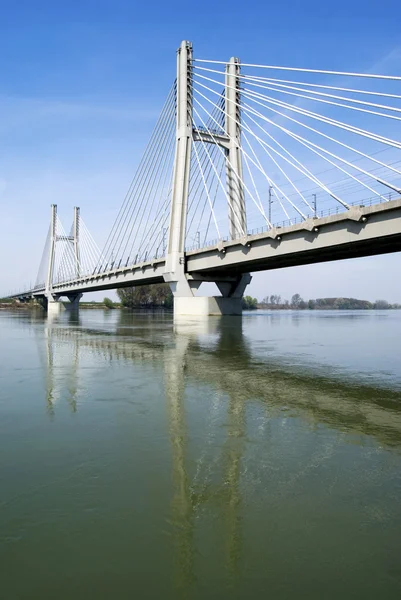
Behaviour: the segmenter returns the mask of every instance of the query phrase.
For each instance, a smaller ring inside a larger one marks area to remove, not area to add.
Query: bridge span
[[[247,64],[234,57],[227,62],[194,59],[190,42],[183,41],[177,53],[177,75],[137,172],[103,249],[98,249],[75,207],[71,233],[65,232],[58,219],[56,205],[52,206],[50,228],[35,286],[9,295],[21,299],[36,297],[42,300],[52,312],[61,309],[60,298],[67,297],[72,308],[77,307],[82,293],[162,282],[168,283],[174,295],[175,315],[241,314],[241,300],[252,272],[401,251],[401,132],[400,77]],[[317,73],[352,78],[354,87],[333,86],[309,79]],[[305,81],[263,76],[268,69],[271,76],[281,69],[305,74]],[[203,282],[215,282],[222,296],[204,297],[197,292]],[[368,78],[375,78],[375,86],[369,90],[365,89]],[[209,230],[217,234],[213,242],[207,242]],[[389,118],[394,139],[387,136]]]

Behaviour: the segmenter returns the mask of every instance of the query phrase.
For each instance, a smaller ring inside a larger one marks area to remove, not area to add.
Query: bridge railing
[[[349,207],[359,206],[366,207],[387,202],[392,199],[392,194],[390,193],[388,198],[376,196],[349,203]],[[215,246],[222,242],[226,242],[230,240],[226,237],[222,237],[224,238],[208,240],[203,246],[195,245],[186,248],[187,252]],[[345,209],[338,205],[338,206],[323,210],[317,211],[316,218],[321,218],[346,212],[346,209]],[[293,218],[281,221],[273,224],[273,227],[280,228],[288,227],[293,225],[300,224],[305,221],[299,216]],[[256,235],[268,232],[270,228],[268,226],[258,227],[247,231],[248,236]],[[314,218],[315,214],[307,214],[306,218]]]

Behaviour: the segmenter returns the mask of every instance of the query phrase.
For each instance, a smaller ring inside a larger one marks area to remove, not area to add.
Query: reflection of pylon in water
[[[63,336],[63,330],[48,325],[44,328],[46,351],[46,364],[45,368],[46,378],[46,403],[48,412],[50,416],[54,416],[55,405],[59,400],[64,389],[68,390],[67,400],[72,412],[76,412],[77,407],[79,357],[79,341],[77,337],[72,336],[68,333]],[[71,361],[65,360],[66,354],[73,357]]]
[[[186,360],[190,343],[190,336],[177,335],[174,355],[166,359],[165,364],[166,398],[167,398],[172,459],[173,496],[171,505],[176,547],[176,586],[184,595],[188,595],[192,585],[196,581],[194,558],[196,553],[195,544],[195,520],[198,515],[201,504],[209,499],[218,498],[223,500],[221,507],[223,514],[223,533],[225,540],[227,576],[232,584],[238,574],[238,564],[240,556],[241,535],[239,530],[240,522],[241,495],[239,485],[245,428],[244,421],[244,401],[239,396],[230,398],[228,409],[228,438],[225,445],[222,458],[224,467],[223,486],[223,494],[220,488],[210,494],[206,494],[207,482],[202,487],[201,493],[196,493],[196,488],[189,479],[186,467],[186,453],[187,435],[185,419],[185,382]]]
[[[186,597],[195,579],[194,570],[194,518],[193,499],[191,494],[185,462],[186,429],[184,411],[185,375],[185,359],[190,339],[183,337],[176,337],[176,352],[165,360],[165,385],[168,410],[170,437],[172,452],[172,462],[173,496],[171,505],[176,547],[175,563],[175,579],[178,590]]]

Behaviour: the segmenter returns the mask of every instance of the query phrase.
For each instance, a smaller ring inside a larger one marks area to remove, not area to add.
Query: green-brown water
[[[51,323],[38,314],[0,312],[0,590],[4,600],[46,599],[246,599],[251,598],[386,599],[401,598],[401,311],[252,313],[243,317],[181,323],[174,329],[171,315],[81,310],[78,322],[66,314]]]

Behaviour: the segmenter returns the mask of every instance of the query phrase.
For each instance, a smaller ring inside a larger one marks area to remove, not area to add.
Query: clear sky
[[[137,2],[121,0],[17,1],[1,0],[0,5],[0,184],[1,223],[0,251],[3,258],[0,276],[0,294],[35,280],[48,225],[50,203],[57,203],[65,226],[71,222],[73,205],[79,205],[86,224],[101,246],[121,204],[141,154],[175,74],[175,51],[182,39],[191,40],[197,57],[225,60],[233,55],[241,57],[242,61],[363,72],[401,62],[401,5],[399,1],[343,0],[326,3],[320,1],[254,2]],[[353,296],[369,299],[381,297],[401,303],[400,254],[256,274],[248,292],[260,297],[276,292],[287,298],[297,291],[306,297]]]

